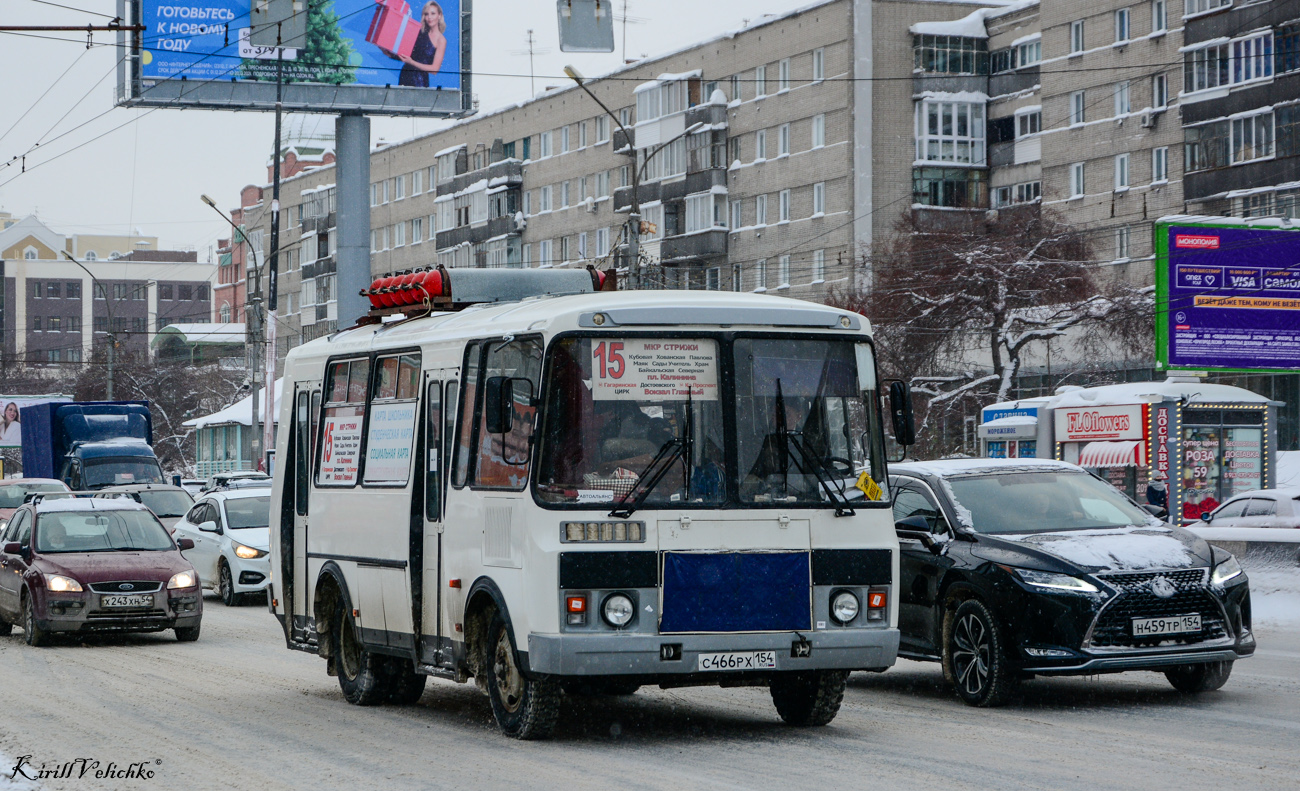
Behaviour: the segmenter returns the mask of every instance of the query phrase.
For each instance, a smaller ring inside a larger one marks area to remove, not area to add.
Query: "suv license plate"
[[[697,671],[734,671],[757,670],[773,670],[777,668],[776,651],[754,651],[752,652],[736,652],[701,654],[698,657]]]
[[[1202,629],[1200,614],[1187,614],[1160,618],[1132,619],[1132,631],[1134,637],[1143,637],[1198,632]]]
[[[117,608],[150,607],[153,603],[153,594],[135,594],[133,595],[105,595],[101,596],[101,607],[108,608]]]

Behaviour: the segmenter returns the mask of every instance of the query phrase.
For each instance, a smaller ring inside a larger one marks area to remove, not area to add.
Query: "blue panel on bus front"
[[[693,553],[666,552],[663,561],[663,606],[660,624],[660,633],[790,631],[811,629],[809,556],[807,552]]]

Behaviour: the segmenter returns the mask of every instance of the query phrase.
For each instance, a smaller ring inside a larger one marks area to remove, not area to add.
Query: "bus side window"
[[[467,348],[463,379],[464,385],[459,403],[459,429],[455,450],[452,483],[458,488],[466,485],[468,479],[473,449],[474,417],[478,392],[477,383],[481,359],[482,343],[473,341]]]
[[[541,372],[542,344],[539,338],[526,338],[504,343],[490,343],[481,377],[486,395],[489,381],[501,388],[515,380],[526,380],[531,386],[499,392],[500,399],[508,400],[506,407],[513,413],[504,432],[490,433],[489,429],[496,421],[490,420],[484,405],[489,399],[479,398],[476,419],[478,423],[476,468],[472,483],[478,487],[516,489],[522,489],[526,483],[532,434],[537,410],[535,404]]]
[[[426,420],[426,437],[425,446],[428,455],[427,459],[425,489],[426,518],[430,521],[439,521],[441,510],[441,488],[442,476],[441,431],[444,419],[442,412],[441,382],[433,381],[427,385]]]
[[[318,390],[312,392],[311,396],[310,413],[310,450],[311,452],[310,459],[316,459],[315,453],[318,434],[318,430],[321,407],[321,392]]]
[[[309,412],[309,394],[305,392],[298,392],[295,408],[295,444],[294,451],[295,505],[297,514],[305,516],[308,512],[308,497],[310,474],[310,461],[309,450],[311,443],[308,434],[311,423]]]
[[[443,414],[444,419],[443,434],[443,450],[444,468],[448,465],[452,457],[455,434],[456,407],[458,403],[459,383],[453,379],[446,384]],[[444,484],[449,477],[444,470],[443,478]]]

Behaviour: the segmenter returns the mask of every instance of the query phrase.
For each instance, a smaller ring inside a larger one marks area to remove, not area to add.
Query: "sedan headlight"
[[[237,557],[245,559],[255,559],[267,555],[266,551],[256,549],[236,542],[231,542],[234,548],[234,552]]]
[[[1018,577],[1028,585],[1038,588],[1049,590],[1079,593],[1094,593],[1099,591],[1098,587],[1087,581],[1073,576],[1062,574],[1022,569],[1013,569]]]
[[[50,575],[47,580],[47,589],[54,592],[82,592],[83,588],[77,580],[66,576],[58,575]]]
[[[1211,583],[1218,585],[1223,585],[1228,581],[1240,576],[1243,572],[1237,560],[1232,555],[1228,555],[1228,558],[1215,567],[1211,576]]]
[[[621,628],[627,625],[632,619],[635,613],[635,606],[627,594],[615,593],[606,598],[602,607],[602,615],[608,624],[616,628]]]
[[[167,589],[179,589],[192,587],[196,585],[196,579],[193,571],[185,571],[176,574],[171,578],[167,584]]]

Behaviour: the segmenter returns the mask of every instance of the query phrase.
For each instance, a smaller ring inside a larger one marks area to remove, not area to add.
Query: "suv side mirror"
[[[890,383],[890,407],[894,437],[896,442],[902,446],[909,446],[915,444],[915,425],[910,385],[902,381],[896,380]]]
[[[198,529],[204,532],[210,532],[219,534],[222,532],[218,524],[214,521],[206,521],[199,524]]]
[[[924,517],[918,515],[914,515],[895,522],[896,531],[920,531],[929,534],[931,530],[929,523]]]

